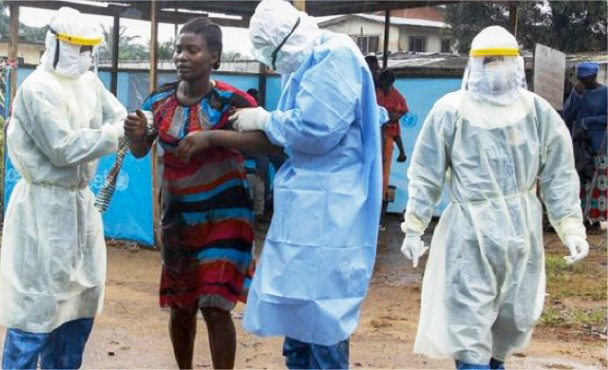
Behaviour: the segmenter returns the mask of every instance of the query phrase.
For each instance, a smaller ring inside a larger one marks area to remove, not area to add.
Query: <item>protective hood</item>
[[[67,78],[76,78],[88,71],[97,52],[97,47],[103,40],[102,35],[98,28],[93,26],[93,22],[76,10],[68,7],[62,7],[57,12],[49,24],[49,30],[46,35],[45,42],[46,49],[41,59],[41,63],[50,71]],[[93,46],[92,52],[80,52],[82,46]]]
[[[282,74],[289,74],[298,69],[307,54],[314,44],[315,40],[321,36],[322,32],[312,18],[305,13],[298,11],[285,0],[262,0],[258,6],[250,22],[249,33],[253,48],[252,52],[256,59]]]
[[[462,84],[462,89],[469,91],[475,100],[489,102],[499,105],[508,106],[521,97],[521,89],[527,89],[525,78],[524,60],[519,54],[517,41],[507,30],[498,26],[491,26],[481,31],[474,39],[471,46],[470,56]]]

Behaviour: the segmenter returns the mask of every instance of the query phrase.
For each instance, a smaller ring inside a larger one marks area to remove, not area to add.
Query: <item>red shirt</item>
[[[391,86],[386,94],[382,88],[376,88],[377,104],[385,108],[389,112],[398,113],[402,115],[409,111],[405,98],[400,94],[398,90]],[[389,121],[384,127],[384,133],[389,136],[393,137],[396,136],[400,136],[400,127],[398,121]]]

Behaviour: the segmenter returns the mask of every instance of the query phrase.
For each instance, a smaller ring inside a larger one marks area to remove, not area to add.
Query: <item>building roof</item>
[[[320,19],[319,24],[320,27],[325,27],[346,21],[355,17],[367,20],[376,23],[380,23],[384,24],[385,18],[384,16],[378,15],[363,14],[354,14],[324,17]],[[412,26],[436,28],[445,28],[450,27],[444,22],[415,18],[391,17],[390,22],[391,25],[402,26]]]

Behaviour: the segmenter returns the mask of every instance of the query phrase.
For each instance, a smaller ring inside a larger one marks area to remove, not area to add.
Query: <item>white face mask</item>
[[[92,62],[92,60],[91,51],[86,51],[80,53],[78,61],[78,70],[79,74],[82,74],[89,70],[91,66]]]

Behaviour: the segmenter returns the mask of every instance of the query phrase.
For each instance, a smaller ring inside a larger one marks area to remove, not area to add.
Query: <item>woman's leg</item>
[[[207,326],[210,350],[212,358],[213,365],[215,369],[234,369],[236,349],[236,330],[230,312],[221,310],[216,308],[211,308],[207,307],[201,309]]]
[[[170,337],[172,342],[175,358],[180,369],[192,369],[194,343],[196,335],[196,320],[197,310],[181,310],[172,308],[169,325]]]

